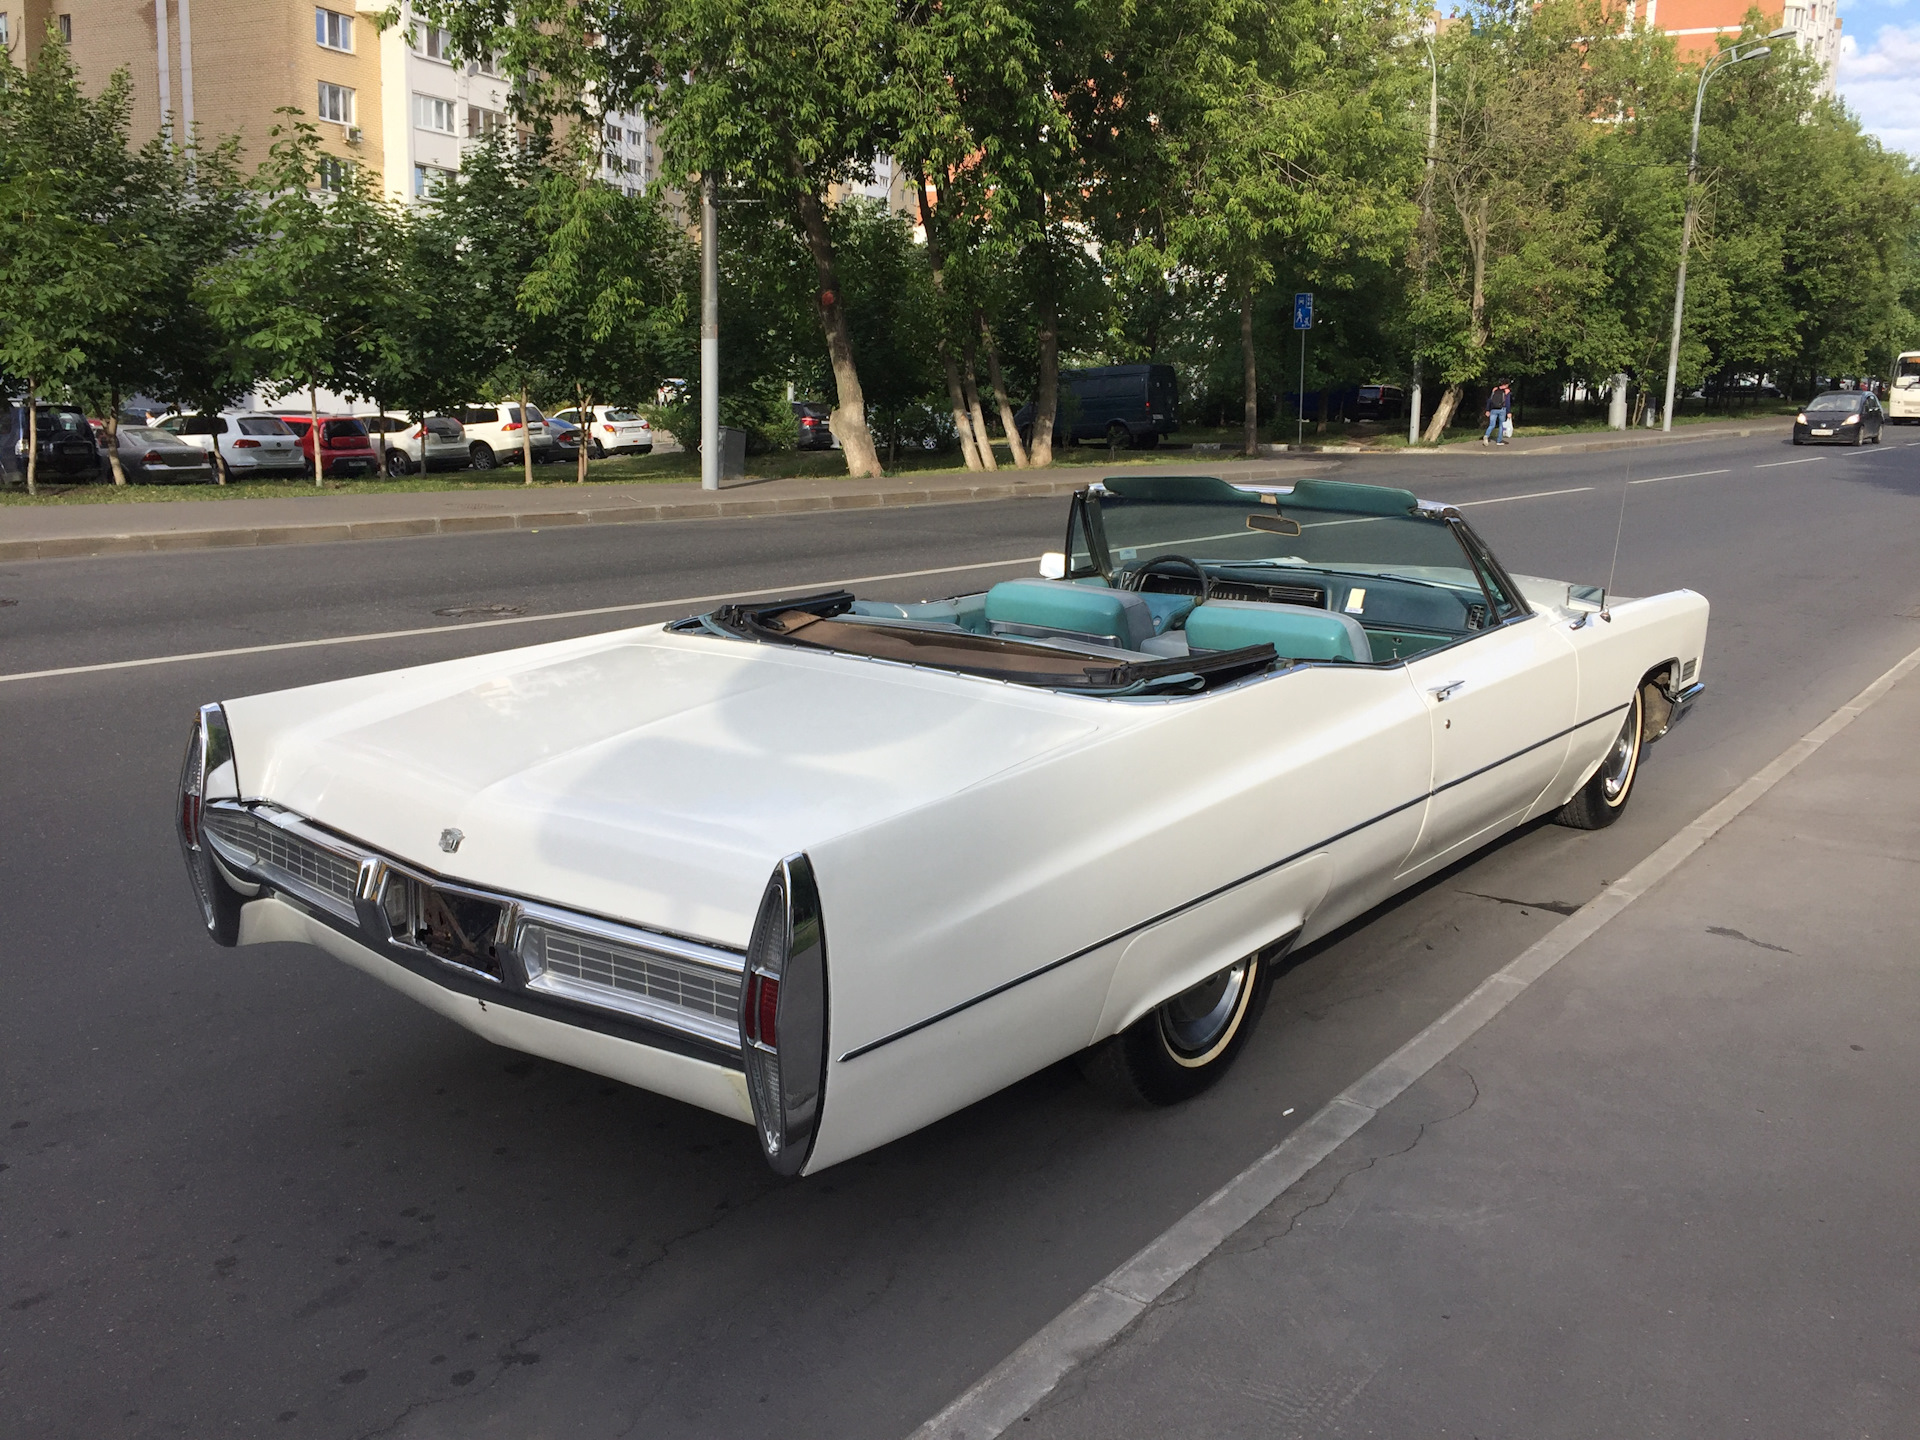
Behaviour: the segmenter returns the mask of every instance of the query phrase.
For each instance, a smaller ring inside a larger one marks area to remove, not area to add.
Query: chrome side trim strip
[[[1411,799],[1195,897],[1181,903],[1060,958],[1047,963],[937,1013],[843,1053],[838,1059],[843,1063],[872,1052],[965,1011],[999,995],[1228,892],[1429,800],[1437,795],[1598,722],[1628,710],[1630,702],[1593,715],[1476,770]]]

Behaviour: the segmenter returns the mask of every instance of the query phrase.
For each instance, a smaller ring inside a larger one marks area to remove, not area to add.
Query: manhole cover
[[[524,607],[505,604],[475,604],[477,605],[454,606],[437,609],[433,612],[438,616],[450,618],[480,618],[504,616],[516,616],[522,614]]]

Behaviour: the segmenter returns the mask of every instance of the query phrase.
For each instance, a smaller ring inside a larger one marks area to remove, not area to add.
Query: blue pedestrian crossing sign
[[[1311,292],[1301,292],[1294,295],[1293,329],[1304,331],[1311,328],[1313,323],[1313,296]]]

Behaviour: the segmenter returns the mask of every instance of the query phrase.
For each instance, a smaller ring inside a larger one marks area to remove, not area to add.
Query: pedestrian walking
[[[1489,395],[1486,412],[1487,426],[1482,438],[1482,443],[1506,444],[1505,426],[1511,409],[1511,383],[1503,379]]]

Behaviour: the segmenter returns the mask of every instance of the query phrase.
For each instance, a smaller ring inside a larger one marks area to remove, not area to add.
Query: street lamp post
[[[1431,84],[1425,174],[1421,199],[1421,289],[1424,297],[1426,278],[1427,248],[1431,227],[1432,189],[1437,146],[1438,96],[1438,78],[1437,59],[1430,35],[1423,34],[1422,39],[1428,53]],[[1417,339],[1412,364],[1408,442],[1410,446],[1417,445],[1420,437],[1422,400],[1420,357]]]
[[[1737,43],[1721,50],[1708,60],[1703,68],[1697,88],[1686,182],[1687,187],[1667,376],[1662,429],[1670,433],[1674,410],[1677,367],[1682,330],[1688,252],[1696,215],[1695,196],[1698,145],[1704,94],[1709,80],[1731,65],[1771,54],[1770,45],[1756,44],[1743,50]],[[1784,28],[1769,33],[1767,41],[1795,35],[1792,29]]]
[[[718,284],[716,179],[710,170],[700,176],[701,298],[700,358],[701,394],[701,473],[703,490],[719,490],[722,476],[722,458],[720,442],[720,337]]]

